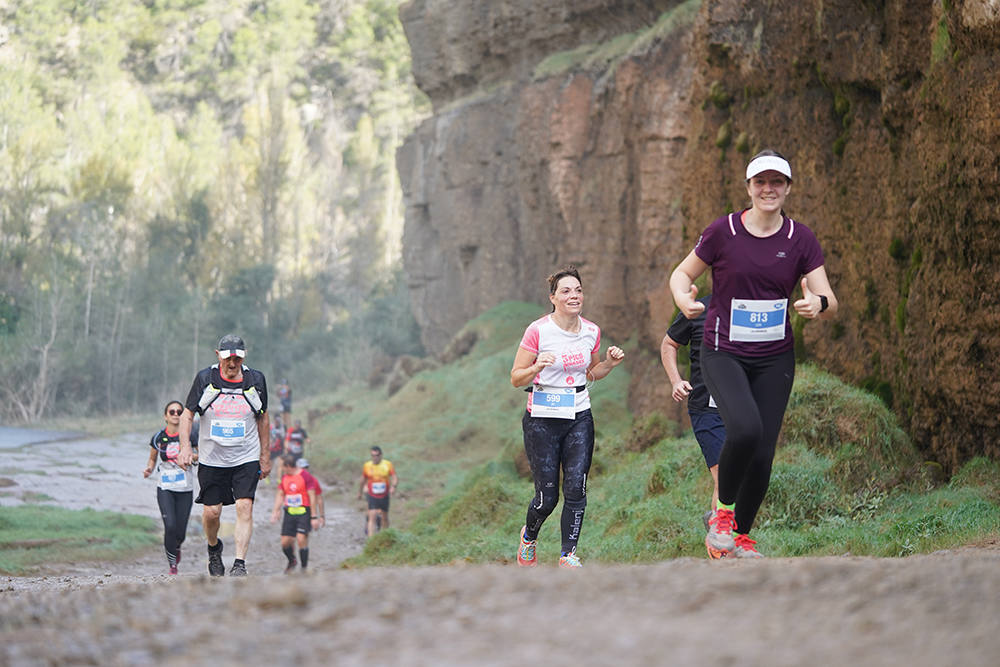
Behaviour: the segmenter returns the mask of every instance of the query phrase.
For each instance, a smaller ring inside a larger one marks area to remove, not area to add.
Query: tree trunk
[[[89,340],[90,320],[94,282],[94,278],[96,269],[96,259],[92,258],[90,263],[86,291],[86,297],[84,319],[84,329],[83,336],[84,340]]]

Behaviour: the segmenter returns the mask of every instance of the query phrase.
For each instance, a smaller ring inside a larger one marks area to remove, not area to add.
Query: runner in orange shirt
[[[366,535],[370,537],[383,528],[388,528],[389,524],[388,514],[390,497],[395,491],[398,484],[398,479],[393,465],[390,461],[382,459],[382,449],[378,446],[373,446],[371,450],[371,460],[364,464],[359,488],[358,499],[362,499],[362,493],[367,493],[368,501],[368,517],[366,531]]]

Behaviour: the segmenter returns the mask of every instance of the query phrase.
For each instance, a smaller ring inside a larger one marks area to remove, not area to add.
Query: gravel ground
[[[245,579],[149,575],[51,576],[44,580],[7,580],[0,601],[0,660],[3,664],[216,665],[501,665],[518,664],[585,665],[734,664],[759,665],[996,665],[1000,643],[996,621],[1000,606],[1000,549],[978,549],[896,559],[838,557],[729,562],[681,559],[651,565],[589,566],[573,573],[545,565],[529,572],[508,565],[322,570],[304,576],[264,575]]]
[[[273,486],[262,486],[246,579],[207,577],[204,542],[195,526],[189,534],[180,576],[165,576],[165,557],[157,551],[130,563],[51,565],[41,577],[0,577],[0,665],[280,665],[653,665],[724,664],[767,665],[997,665],[1000,652],[1000,546],[995,544],[898,559],[842,557],[720,562],[682,558],[655,564],[609,566],[589,563],[580,571],[562,571],[549,564],[527,571],[508,564],[345,570],[338,563],[362,548],[362,514],[359,507],[326,507],[330,524],[312,537],[310,573],[283,576],[277,526],[266,523]],[[154,493],[147,484],[127,493],[130,505],[138,494],[155,510]],[[122,468],[126,477],[141,469],[145,452]],[[226,564],[232,563],[232,540],[227,538]]]

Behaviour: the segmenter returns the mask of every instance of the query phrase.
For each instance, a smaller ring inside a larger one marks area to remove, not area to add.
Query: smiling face
[[[582,286],[579,280],[572,276],[565,276],[560,278],[556,285],[555,290],[550,296],[550,300],[554,307],[556,313],[563,315],[579,315],[582,310],[583,300],[583,293]]]
[[[791,183],[783,174],[773,170],[769,170],[760,173],[749,179],[747,183],[747,190],[752,202],[752,207],[763,213],[780,213],[791,187]]]

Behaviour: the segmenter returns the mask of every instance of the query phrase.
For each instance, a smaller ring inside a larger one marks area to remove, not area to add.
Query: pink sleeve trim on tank
[[[581,317],[581,319],[585,325],[592,326],[596,332],[595,339],[595,343],[593,349],[591,350],[591,354],[599,353],[599,351],[601,340],[601,331],[599,326],[592,322]]]
[[[526,330],[523,336],[519,346],[524,349],[537,355],[539,348],[539,336],[538,321],[531,323]]]

